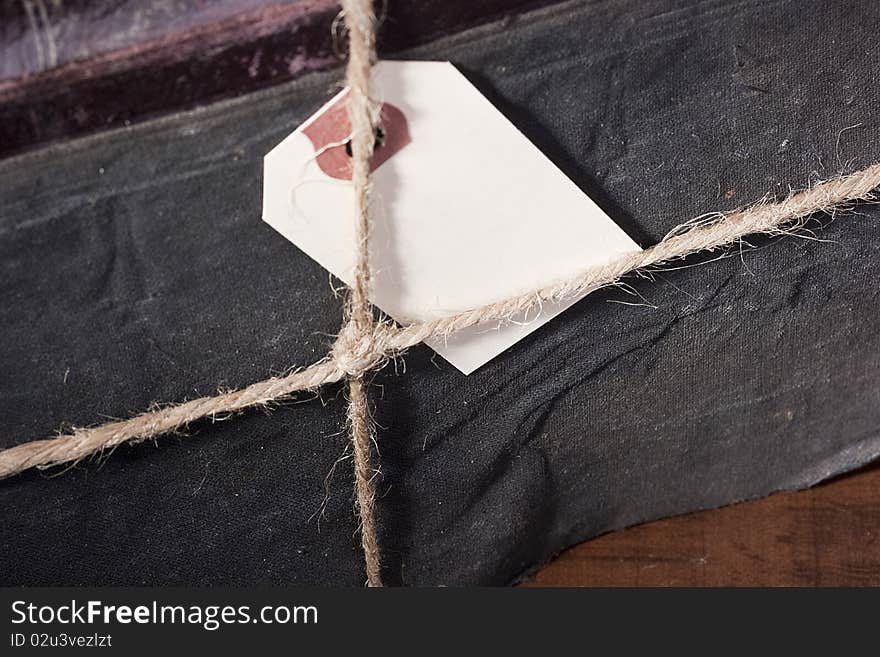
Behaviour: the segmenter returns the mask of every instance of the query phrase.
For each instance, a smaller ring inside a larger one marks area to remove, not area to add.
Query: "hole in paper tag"
[[[351,180],[351,164],[350,125],[346,106],[347,92],[338,97],[315,117],[315,120],[304,125],[301,130],[309,139],[317,156],[316,161],[320,169],[329,176],[341,180]],[[380,112],[380,121],[376,133],[376,142],[370,163],[371,173],[411,141],[406,120],[401,110],[389,103],[383,103]]]
[[[400,323],[433,319],[532,290],[639,247],[448,62],[385,62],[374,67],[374,94],[383,102],[378,146],[372,159],[371,232],[372,302]],[[355,259],[353,199],[350,181],[350,158],[345,149],[349,134],[344,90],[266,155],[264,163],[264,220],[344,282],[351,283]],[[575,302],[546,304],[522,323],[480,326],[427,344],[463,372],[471,373]]]

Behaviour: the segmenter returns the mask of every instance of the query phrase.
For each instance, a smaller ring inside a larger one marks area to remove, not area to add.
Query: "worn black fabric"
[[[816,238],[752,239],[754,248],[687,260],[687,267],[629,280],[639,297],[614,289],[594,294],[467,378],[422,346],[375,377],[372,398],[381,431],[380,526],[387,581],[405,584],[506,584],[574,542],[629,524],[805,486],[865,463],[880,453],[879,209],[866,204],[847,214],[812,222]],[[0,435],[5,446],[146,409],[155,401],[176,401],[251,382],[324,355],[341,316],[326,272],[260,221],[261,156],[334,92],[337,73],[0,163]],[[857,169],[880,159],[876,72],[880,66],[880,9],[874,2],[633,1],[572,3],[484,27],[412,52],[411,57],[451,59],[534,141],[640,243],[650,245],[683,220]],[[29,473],[0,483],[0,569],[3,584],[362,584],[364,575],[352,505],[350,460],[337,461],[346,451],[343,388],[334,385],[271,410],[193,426],[187,435],[126,447],[59,473]]]

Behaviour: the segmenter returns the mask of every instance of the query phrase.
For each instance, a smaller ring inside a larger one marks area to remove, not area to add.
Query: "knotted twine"
[[[350,49],[345,78],[349,87],[348,113],[351,126],[352,176],[357,251],[354,278],[346,305],[345,322],[329,355],[314,364],[281,377],[272,377],[238,390],[168,406],[133,417],[89,428],[79,428],[66,435],[28,442],[0,451],[0,480],[32,468],[42,469],[76,461],[126,442],[137,443],[179,430],[200,419],[220,417],[287,398],[293,394],[344,380],[348,381],[348,421],[354,453],[356,492],[368,586],[381,586],[379,549],[375,515],[375,466],[371,463],[376,434],[367,402],[365,376],[408,349],[430,338],[445,338],[473,326],[511,322],[547,304],[574,300],[591,291],[618,283],[626,274],[643,273],[699,252],[711,252],[734,244],[752,234],[776,235],[794,232],[808,216],[821,212],[831,213],[857,201],[872,200],[871,192],[880,185],[880,163],[847,176],[817,184],[776,203],[763,202],[742,210],[684,223],[651,248],[622,255],[537,289],[438,319],[401,326],[375,321],[369,299],[370,282],[369,251],[369,162],[373,151],[380,107],[371,96],[370,72],[375,60],[375,18],[370,0],[341,0]]]

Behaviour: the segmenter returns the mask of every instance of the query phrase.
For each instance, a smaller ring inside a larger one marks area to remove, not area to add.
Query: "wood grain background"
[[[529,586],[880,586],[880,462],[806,491],[777,494],[761,500],[663,520],[612,533],[568,549],[525,585]]]

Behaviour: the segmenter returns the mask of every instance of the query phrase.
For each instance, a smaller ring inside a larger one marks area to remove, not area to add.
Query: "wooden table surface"
[[[880,462],[806,491],[777,494],[761,500],[662,520],[608,534],[568,549],[525,585],[544,586],[880,586]]]

